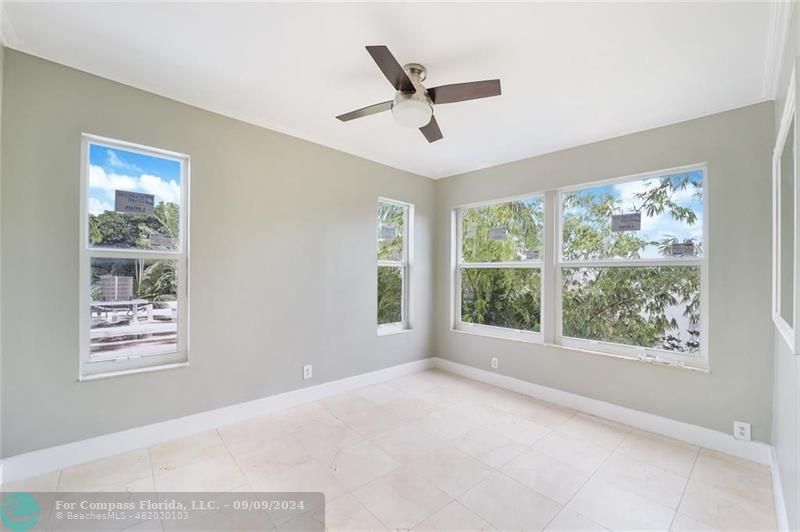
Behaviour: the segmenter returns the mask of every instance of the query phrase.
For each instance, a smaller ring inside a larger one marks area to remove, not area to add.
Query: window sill
[[[97,373],[79,376],[78,382],[87,382],[144,373],[169,370],[188,367],[190,364],[188,360],[184,362],[172,363],[121,370]]]
[[[507,329],[503,329],[498,327],[484,326],[466,326],[462,328],[451,328],[452,332],[499,339],[519,342],[540,344],[544,343],[542,334],[536,332]]]
[[[409,333],[413,331],[413,329],[406,327],[387,327],[383,328],[379,327],[377,330],[377,336],[381,337],[384,336],[389,336],[398,334]]]
[[[631,361],[643,364],[672,368],[705,374],[711,374],[710,369],[702,366],[697,366],[662,360],[644,359],[637,357],[578,347],[545,342],[541,339],[508,336],[481,331],[468,330],[451,328],[449,332],[464,334],[473,335],[503,340],[542,345],[542,346],[577,353],[596,355],[622,360]]]

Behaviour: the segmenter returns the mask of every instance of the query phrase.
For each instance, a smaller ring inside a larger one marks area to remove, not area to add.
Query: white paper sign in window
[[[641,213],[627,213],[625,214],[620,214],[612,215],[612,232],[637,231],[641,230]]]

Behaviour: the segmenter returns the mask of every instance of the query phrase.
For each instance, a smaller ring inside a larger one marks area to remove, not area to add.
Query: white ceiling
[[[771,97],[768,60],[774,24],[770,3],[516,3],[428,4],[374,3],[351,4],[263,3],[6,3],[5,38],[8,46],[120,82],[412,172],[436,178],[511,161],[754,103]],[[436,107],[435,112],[445,139],[429,145],[418,131],[398,128],[388,112],[342,124],[334,115],[392,98],[394,91],[364,49],[364,45],[387,44],[401,63],[420,62],[428,67],[427,86],[500,77],[503,96]]]

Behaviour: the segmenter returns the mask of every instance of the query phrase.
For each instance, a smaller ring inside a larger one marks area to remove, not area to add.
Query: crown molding
[[[771,2],[770,23],[767,39],[766,55],[762,86],[762,97],[766,99],[774,99],[777,95],[778,83],[784,56],[789,26],[796,0],[784,1]]]

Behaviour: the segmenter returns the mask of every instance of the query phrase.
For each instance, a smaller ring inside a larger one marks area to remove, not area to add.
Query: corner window
[[[698,165],[533,194],[517,198],[463,206],[453,211],[453,330],[509,339],[536,342],[664,364],[684,365],[696,368],[707,368],[706,310],[707,238],[705,229],[707,172],[705,166]]]
[[[456,211],[457,238],[456,305],[456,329],[503,336],[539,338],[542,324],[542,276],[544,252],[544,201],[542,197],[534,196],[515,200],[464,207]]]
[[[561,248],[557,270],[561,325],[558,342],[564,345],[642,358],[703,365],[705,343],[702,306],[705,262],[704,213],[704,169],[698,168],[689,170],[561,191],[559,195]]]
[[[82,142],[82,181],[80,265],[81,309],[81,378],[175,365],[187,361],[187,314],[188,286],[187,221],[188,157],[155,149],[88,135],[84,135]]]
[[[413,205],[387,199],[379,199],[377,209],[377,314],[378,334],[385,334],[410,329],[409,311],[410,239],[413,212]]]

